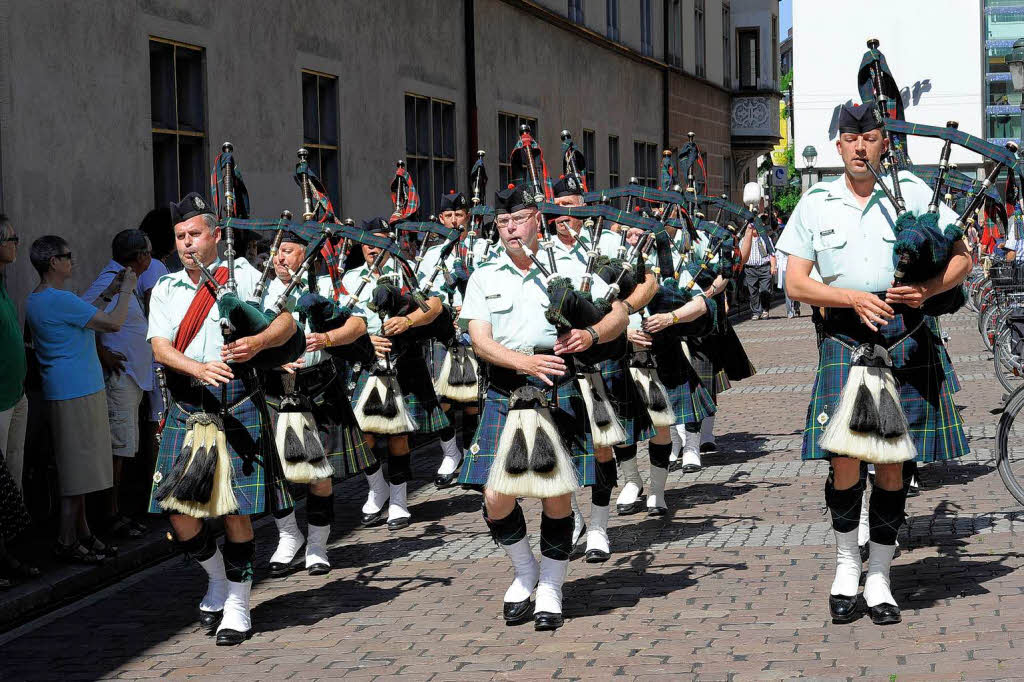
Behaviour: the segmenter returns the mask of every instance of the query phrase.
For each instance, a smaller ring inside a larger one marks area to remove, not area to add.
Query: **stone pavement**
[[[1024,575],[1019,545],[1024,513],[1003,487],[993,464],[1000,395],[988,353],[984,353],[971,315],[964,312],[945,322],[964,388],[958,395],[974,452],[962,461],[925,466],[921,494],[908,501],[908,520],[893,571],[894,591],[903,608],[903,624],[877,628],[865,617],[850,625],[832,626],[826,609],[834,554],[821,496],[825,464],[799,461],[800,438],[816,354],[810,318],[740,323],[738,331],[760,373],[723,395],[716,430],[721,453],[706,457],[702,472],[670,475],[669,518],[612,517],[610,532],[614,556],[603,566],[573,560],[565,590],[566,626],[555,633],[535,633],[530,624],[507,628],[500,619],[501,599],[512,575],[506,560],[486,535],[477,494],[457,490],[437,491],[429,480],[440,455],[419,457],[417,489],[411,496],[414,525],[399,533],[355,527],[354,520],[366,490],[361,480],[337,487],[339,525],[332,537],[333,571],[326,577],[292,576],[274,581],[259,574],[253,595],[256,636],[238,648],[219,648],[194,624],[194,609],[203,589],[199,569],[177,557],[52,615],[0,637],[0,679],[201,678],[232,680],[348,678],[358,680],[606,679],[738,680],[790,678],[991,679],[1024,677]],[[274,544],[267,527],[259,535],[259,559],[265,564]],[[539,504],[524,504],[535,544],[539,525]],[[586,513],[590,494],[580,496]]]

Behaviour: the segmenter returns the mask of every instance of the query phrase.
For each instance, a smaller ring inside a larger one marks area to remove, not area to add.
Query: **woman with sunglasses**
[[[54,552],[58,559],[70,563],[97,563],[116,553],[116,549],[103,543],[92,534],[86,517],[84,496],[88,493],[109,489],[113,484],[110,431],[103,373],[97,354],[95,332],[108,333],[117,332],[125,321],[137,279],[135,272],[129,268],[113,280],[105,293],[119,294],[117,305],[108,313],[84,301],[68,290],[74,266],[74,259],[68,243],[60,236],[48,235],[37,239],[31,244],[29,258],[42,280],[26,300],[26,318],[32,333],[42,378],[42,391],[51,428],[61,496],[60,530]]]

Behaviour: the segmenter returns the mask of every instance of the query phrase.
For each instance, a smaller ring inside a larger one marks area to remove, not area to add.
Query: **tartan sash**
[[[215,303],[215,296],[210,287],[206,286],[200,286],[179,327],[172,346],[182,354],[198,334],[207,316]],[[228,271],[226,267],[220,265],[214,273],[214,278],[220,285],[224,285],[228,279]]]

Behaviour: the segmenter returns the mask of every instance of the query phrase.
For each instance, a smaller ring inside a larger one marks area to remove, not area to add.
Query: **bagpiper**
[[[291,508],[292,502],[279,467],[266,406],[260,390],[260,377],[250,361],[285,345],[297,330],[292,316],[286,313],[279,314],[260,332],[224,340],[228,324],[240,332],[255,311],[239,302],[251,296],[261,274],[243,259],[233,260],[233,245],[228,243],[226,264],[217,255],[222,231],[208,203],[194,191],[170,207],[177,251],[184,269],[161,278],[152,291],[148,336],[156,359],[165,369],[169,398],[148,511],[168,514],[178,546],[208,572],[208,588],[199,606],[200,624],[217,628],[217,645],[236,645],[252,635],[249,603],[255,545],[250,515]],[[223,516],[226,540],[221,554],[204,519]],[[278,357],[277,364],[295,359],[297,353]]]
[[[301,357],[268,375],[267,384],[268,403],[276,425],[276,439],[286,478],[294,483],[308,484],[309,493],[306,499],[307,537],[300,531],[293,508],[273,513],[279,533],[278,545],[269,562],[270,576],[284,575],[292,569],[294,558],[305,543],[305,567],[311,576],[330,572],[327,543],[334,517],[333,478],[342,479],[362,473],[375,465],[376,461],[357,423],[347,394],[331,353],[345,347],[350,347],[366,335],[366,311],[358,306],[342,325],[326,331],[318,331],[315,311],[306,311],[311,278],[315,277],[315,293],[322,300],[334,300],[334,292],[330,276],[311,276],[304,282],[300,273],[310,241],[290,230],[282,232],[273,262],[276,278],[267,285],[263,308],[267,308],[287,293],[286,306],[305,333],[305,352]],[[310,447],[317,451],[314,465],[300,450]]]

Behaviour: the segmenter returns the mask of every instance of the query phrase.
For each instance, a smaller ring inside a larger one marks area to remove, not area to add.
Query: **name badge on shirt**
[[[820,232],[820,236],[822,236],[822,237],[831,235],[835,233],[835,229],[828,229],[830,230],[825,230]]]
[[[494,295],[489,295],[485,296],[485,300],[498,299],[502,297],[502,295],[500,294],[492,294]]]

